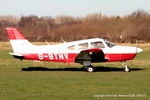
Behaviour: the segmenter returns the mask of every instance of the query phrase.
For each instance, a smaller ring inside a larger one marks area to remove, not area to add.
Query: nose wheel
[[[125,72],[130,72],[130,68],[127,66],[126,62],[123,63],[124,69]]]

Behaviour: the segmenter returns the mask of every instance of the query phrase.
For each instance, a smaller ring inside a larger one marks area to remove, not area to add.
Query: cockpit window
[[[104,44],[100,41],[96,42],[92,42],[91,45],[92,48],[104,48]]]
[[[104,40],[107,46],[110,47],[114,47],[116,45],[110,42],[111,41]]]
[[[83,44],[79,44],[78,47],[79,50],[88,49],[88,43],[81,43]]]
[[[69,46],[68,49],[73,50],[75,50],[75,45],[71,45],[73,46]]]

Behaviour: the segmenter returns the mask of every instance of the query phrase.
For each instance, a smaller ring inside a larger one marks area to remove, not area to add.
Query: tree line
[[[95,13],[87,15],[84,17],[61,16],[58,16],[54,18],[49,16],[41,17],[39,17],[35,15],[27,16],[23,16],[19,19],[15,17],[11,16],[0,16],[0,41],[7,41],[9,40],[7,34],[5,30],[5,27],[17,27],[25,36],[30,41],[37,41],[46,42],[44,41],[52,42],[50,41],[60,42],[64,40],[68,42],[69,41],[79,40],[83,39],[92,38],[104,38],[114,42],[133,43],[135,43],[137,40],[141,42],[150,42],[150,14],[147,12],[143,10],[137,10],[130,14],[122,17],[118,16],[109,16],[103,15],[100,13]]]

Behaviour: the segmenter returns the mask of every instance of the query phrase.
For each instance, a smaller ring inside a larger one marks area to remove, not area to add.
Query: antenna
[[[49,44],[48,41],[45,40],[46,44],[50,45]]]
[[[63,40],[64,43],[67,43],[65,42],[67,41]]]
[[[61,39],[65,44],[66,42],[63,38],[62,36]]]

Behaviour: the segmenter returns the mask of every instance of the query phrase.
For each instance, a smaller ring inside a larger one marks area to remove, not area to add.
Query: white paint
[[[68,59],[68,53],[64,53],[65,60],[66,59]]]
[[[57,57],[57,53],[54,53],[55,59],[59,59]]]
[[[63,54],[61,53],[59,53],[59,59],[64,59]]]
[[[55,53],[50,53],[46,55],[45,54],[43,55],[42,53],[38,53],[38,56],[40,60],[43,60],[45,58],[50,58],[48,59],[52,60],[56,59],[57,61],[57,59],[62,60],[66,59],[67,61],[68,57],[68,54],[66,53],[57,53],[53,54]]]
[[[43,60],[44,59],[42,54],[40,52],[38,55],[40,60]]]
[[[51,60],[55,58],[53,56],[50,52],[49,57],[50,61]]]
[[[114,54],[118,53],[116,54],[122,53],[120,54],[125,53],[135,53],[142,52],[143,50],[139,48],[128,46],[121,46],[115,45],[117,46],[111,47],[111,48],[107,46],[104,40],[105,39],[96,38],[92,38],[94,39],[80,40],[81,41],[68,42],[63,44],[53,45],[33,45],[27,40],[10,40],[10,41],[12,45],[12,47],[15,53],[19,54],[26,53],[48,53],[49,59],[55,59],[53,58],[58,59],[58,58],[61,59],[68,59],[68,53],[80,53],[81,51],[82,50],[78,50],[78,44],[87,43],[89,44],[88,50],[89,49],[91,48],[91,42],[95,42],[100,41],[104,44],[105,48],[100,48],[104,51],[103,52],[108,54],[109,53]],[[74,45],[76,46],[75,50],[69,50],[68,47]],[[41,55],[40,54],[40,59],[43,59]],[[54,56],[52,54],[53,52]],[[57,55],[58,54],[60,55]]]
[[[46,55],[44,55],[44,58],[49,57]]]

